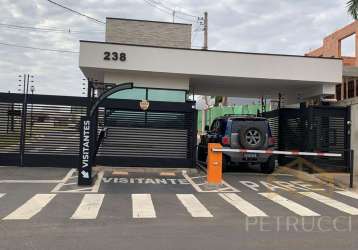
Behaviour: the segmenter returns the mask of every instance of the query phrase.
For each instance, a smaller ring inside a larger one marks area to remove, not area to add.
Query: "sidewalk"
[[[315,182],[323,184],[333,185],[344,189],[350,189],[349,187],[350,177],[349,173],[318,173],[312,174],[299,170],[283,166],[280,166],[277,170],[276,172],[279,173],[291,174],[297,178],[302,180]],[[358,175],[355,175],[354,178],[352,191],[358,192]]]
[[[348,173],[322,173],[318,174],[314,174],[317,178],[325,182],[334,184],[336,186],[346,189],[350,189],[350,174]],[[358,175],[355,175],[353,179],[353,186],[352,190],[358,192]]]

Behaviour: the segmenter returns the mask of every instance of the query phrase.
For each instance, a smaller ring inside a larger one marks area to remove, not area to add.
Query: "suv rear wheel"
[[[261,164],[261,172],[266,174],[270,174],[274,172],[275,168],[275,162],[276,158],[272,156],[268,159],[268,161],[266,162]]]
[[[229,170],[231,161],[230,162],[230,158],[227,156],[223,155],[222,158],[222,172],[227,172]]]

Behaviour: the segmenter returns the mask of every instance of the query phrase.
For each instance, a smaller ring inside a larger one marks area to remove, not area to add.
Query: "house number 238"
[[[119,60],[122,61],[126,61],[126,53],[122,52],[121,53],[115,52],[111,52],[105,51],[104,54],[104,60],[111,60],[115,61]]]

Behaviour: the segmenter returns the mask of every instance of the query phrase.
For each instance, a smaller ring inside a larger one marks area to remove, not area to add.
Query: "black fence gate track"
[[[339,158],[319,157],[305,157],[305,159],[326,171],[334,171],[345,172],[349,171],[349,158],[348,156],[350,148],[350,128],[348,124],[350,120],[350,107],[317,106],[296,109],[292,108],[284,108],[264,113],[263,116],[267,118],[271,126],[273,135],[276,139],[275,149],[284,150],[293,151],[291,150],[314,152],[324,152],[341,153],[343,156]],[[280,164],[284,164],[290,162],[292,158],[285,156],[279,156]]]
[[[179,103],[157,102],[150,102],[150,108],[145,112],[140,110],[139,101],[129,100],[121,100],[107,99],[100,105],[98,112],[98,127],[109,126],[108,132],[98,153],[97,164],[115,166],[182,167],[195,167],[196,125],[196,110],[192,108],[193,102]],[[0,93],[0,165],[15,166],[20,166],[20,155],[23,154],[23,165],[41,167],[45,166],[52,167],[58,167],[77,168],[79,160],[79,125],[81,117],[86,115],[88,101],[87,97],[78,97],[43,95],[28,95],[25,131],[21,131],[22,106],[24,99],[24,94]],[[127,119],[129,114],[140,114],[146,117],[144,126],[140,126],[141,118],[134,124],[122,122]],[[128,114],[117,120],[113,115],[108,117],[105,113],[114,111]],[[137,155],[131,153],[139,150],[138,146],[148,148]],[[20,144],[21,133],[24,137],[24,147],[21,153]],[[166,142],[161,145],[159,138],[170,141],[178,139],[178,142]],[[142,140],[135,145],[139,133],[143,134]],[[156,141],[152,138],[156,138],[158,143],[154,146],[149,143]],[[142,157],[145,152],[152,157]],[[117,141],[125,136],[128,140]],[[131,150],[125,150],[125,147],[129,148],[133,144]],[[173,147],[167,144],[173,143]],[[111,145],[115,145],[114,151]]]

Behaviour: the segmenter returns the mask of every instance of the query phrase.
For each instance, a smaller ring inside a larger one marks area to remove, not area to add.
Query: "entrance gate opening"
[[[80,160],[78,185],[90,185],[92,181],[92,176],[91,169],[94,164],[113,166],[136,167],[163,167],[168,168],[183,167],[188,168],[195,167],[197,123],[197,114],[195,108],[193,108],[194,102],[190,101],[179,102],[155,101],[146,101],[143,109],[143,100],[116,99],[106,98],[116,92],[111,89],[111,93],[105,92],[99,97],[95,104],[88,108],[90,110],[89,115],[81,120],[81,127]],[[120,84],[113,88],[120,88]]]

